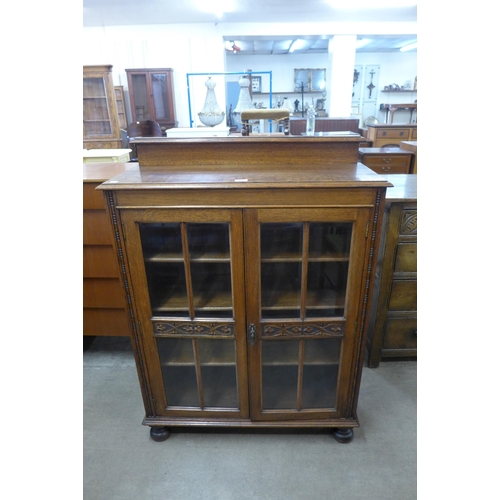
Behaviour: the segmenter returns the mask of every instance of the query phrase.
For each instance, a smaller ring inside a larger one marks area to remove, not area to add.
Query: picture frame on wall
[[[258,93],[262,92],[262,80],[261,76],[253,76],[251,77],[252,89],[252,93]]]

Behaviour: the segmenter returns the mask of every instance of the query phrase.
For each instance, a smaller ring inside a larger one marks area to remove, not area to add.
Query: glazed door
[[[134,258],[129,267],[134,290],[147,290],[136,296],[139,332],[143,343],[149,380],[155,411],[157,416],[248,418],[248,389],[245,329],[244,275],[242,214],[240,210],[196,210],[157,209],[153,210],[123,210],[121,216],[124,224],[126,252]]]
[[[154,118],[158,123],[162,123],[172,121],[172,116],[173,114],[171,108],[172,104],[170,96],[172,92],[170,74],[166,72],[150,72],[152,98],[154,111]]]
[[[150,120],[154,119],[151,108],[151,91],[147,73],[129,73],[128,75],[129,91],[133,121],[137,121]]]
[[[353,364],[355,355],[356,320],[362,288],[363,264],[367,247],[366,231],[369,213],[368,209],[262,209],[244,211],[247,294],[247,330],[250,372],[251,419],[256,420],[283,420],[337,418],[345,416],[349,405]]]

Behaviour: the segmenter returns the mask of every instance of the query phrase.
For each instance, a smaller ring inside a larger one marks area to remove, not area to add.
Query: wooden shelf
[[[334,256],[330,253],[322,252],[310,252],[308,255],[308,262],[349,262],[349,256],[346,254]],[[296,252],[290,252],[288,253],[283,253],[277,254],[270,256],[265,256],[261,258],[261,262],[265,263],[280,262],[302,262],[303,258],[302,253]]]
[[[222,292],[220,291],[212,291],[202,294],[194,294],[194,309],[201,311],[211,311],[215,310],[220,311],[232,311],[232,296],[231,291]],[[154,314],[165,313],[171,313],[175,311],[189,311],[187,293],[172,293],[169,296],[159,300],[152,308]]]
[[[275,91],[273,90],[272,94],[282,95],[287,94],[302,94],[301,90],[283,92]],[[304,94],[320,94],[324,91],[304,91]],[[254,95],[259,94],[270,94],[270,92],[253,92],[252,94]]]
[[[194,252],[190,254],[190,262],[204,262],[208,263],[212,262],[217,263],[230,263],[230,255],[225,252],[218,253],[208,252]],[[155,253],[150,253],[145,256],[145,261],[155,263],[180,262],[184,262],[184,257],[182,253],[160,252]]]
[[[262,310],[300,309],[300,291],[276,290],[263,292],[262,303]],[[322,290],[318,292],[308,290],[307,295],[307,309],[343,309],[345,306],[345,297],[337,292],[333,291],[328,291]]]

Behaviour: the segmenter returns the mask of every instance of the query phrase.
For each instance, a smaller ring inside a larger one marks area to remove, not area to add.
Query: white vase
[[[213,127],[221,123],[224,119],[225,114],[218,106],[214,90],[216,83],[209,77],[205,83],[205,85],[207,88],[207,92],[205,102],[202,111],[198,115],[200,120],[204,125],[208,126]]]

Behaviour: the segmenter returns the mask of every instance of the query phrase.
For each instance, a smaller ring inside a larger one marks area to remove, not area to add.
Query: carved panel
[[[294,324],[288,323],[264,324],[262,330],[262,337],[290,337],[294,336],[323,337],[343,336],[344,332],[344,324],[328,322],[329,323],[308,323]]]
[[[404,210],[401,216],[400,227],[400,234],[405,235],[417,235],[417,210]]]
[[[207,323],[184,321],[153,321],[154,333],[164,336],[168,336],[172,335],[179,336],[214,337],[222,337],[229,338],[234,337],[234,323]]]

